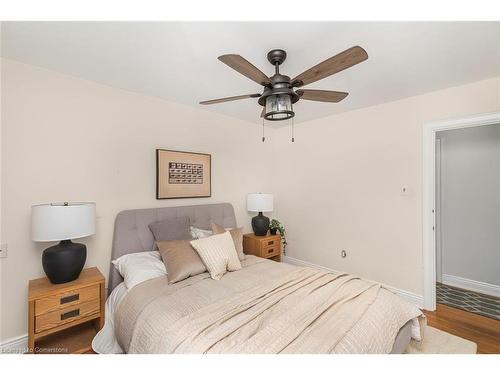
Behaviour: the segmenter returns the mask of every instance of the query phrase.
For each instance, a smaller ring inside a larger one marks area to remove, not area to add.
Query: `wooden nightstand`
[[[252,233],[244,234],[243,239],[243,245],[244,253],[253,255],[273,260],[279,262],[281,261],[281,239],[280,235],[275,235],[257,236]]]
[[[28,310],[28,348],[30,353],[82,353],[91,352],[91,341],[104,324],[105,279],[97,267],[84,269],[77,280],[62,284],[52,284],[46,277],[29,281]]]

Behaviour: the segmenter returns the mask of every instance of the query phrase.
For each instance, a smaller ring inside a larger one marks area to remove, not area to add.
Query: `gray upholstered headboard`
[[[229,203],[214,204],[143,209],[128,210],[120,212],[116,217],[114,231],[111,260],[116,259],[121,256],[130,253],[146,251],[152,251],[154,243],[154,238],[148,226],[151,223],[169,218],[189,216],[192,226],[204,229],[210,229],[210,223],[213,221],[225,227],[237,227],[233,206]],[[108,294],[123,280],[121,276],[112,264],[110,268],[108,284]]]

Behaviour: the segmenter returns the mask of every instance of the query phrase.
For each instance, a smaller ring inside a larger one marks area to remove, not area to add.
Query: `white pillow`
[[[208,237],[191,241],[190,243],[197,252],[205,265],[212,279],[218,280],[228,271],[233,271],[240,270],[242,267],[231,235],[227,230],[226,232]]]
[[[213,231],[211,230],[206,230],[199,228],[195,228],[197,227],[190,226],[190,233],[192,238],[195,239],[205,238],[213,235]]]
[[[123,276],[125,286],[129,289],[147,280],[167,275],[166,267],[161,258],[159,251],[146,251],[144,252],[133,253],[124,255],[112,261],[113,264],[118,271]]]

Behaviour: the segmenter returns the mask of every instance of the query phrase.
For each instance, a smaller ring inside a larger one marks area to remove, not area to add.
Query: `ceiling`
[[[261,87],[218,61],[217,56],[229,53],[240,54],[267,74],[272,76],[273,68],[266,59],[267,52],[275,47],[287,50],[288,58],[281,67],[281,72],[293,77],[310,67],[354,45],[361,45],[368,53],[370,59],[358,65],[305,87],[346,91],[350,94],[345,100],[337,104],[300,101],[294,106],[297,123],[359,108],[382,103],[500,75],[500,22],[276,22],[236,22],[232,23],[188,22],[2,22],[2,56],[115,87],[146,94],[197,107],[199,101],[228,96],[261,92]],[[261,107],[257,103],[257,98],[207,106],[203,108],[259,124]],[[271,123],[273,126],[286,125],[287,121]]]

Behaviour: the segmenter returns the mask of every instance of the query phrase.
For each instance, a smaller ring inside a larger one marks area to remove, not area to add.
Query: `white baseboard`
[[[0,354],[22,354],[27,351],[28,343],[28,335],[23,335],[0,343]]]
[[[424,299],[422,295],[420,295],[388,285],[380,283],[385,287],[390,290],[397,295],[409,302],[415,304],[418,308],[423,308],[424,303]],[[321,269],[327,271],[336,272],[340,272],[340,271],[329,268],[295,258],[287,256],[283,256],[283,262],[291,264],[301,266],[316,268]]]
[[[443,274],[442,277],[442,283],[448,285],[460,288],[477,292],[482,293],[493,296],[500,297],[500,286],[498,285],[473,280],[451,275]]]

